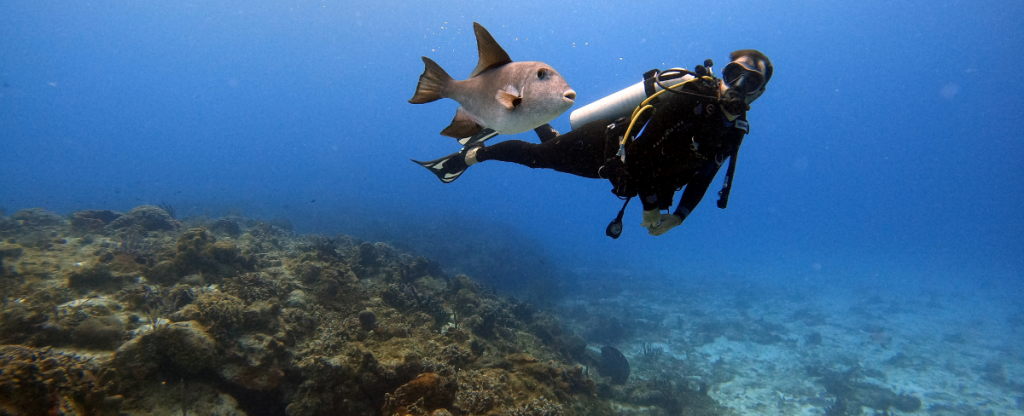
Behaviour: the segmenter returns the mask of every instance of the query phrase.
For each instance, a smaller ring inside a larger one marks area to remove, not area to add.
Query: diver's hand
[[[649,229],[650,230],[658,226],[661,221],[661,215],[660,210],[656,209],[654,210],[645,210],[643,213],[643,218],[641,226]]]
[[[659,236],[667,232],[671,229],[679,225],[683,222],[682,218],[673,214],[662,214],[660,217],[660,224],[653,227],[648,227],[649,234],[656,236]]]

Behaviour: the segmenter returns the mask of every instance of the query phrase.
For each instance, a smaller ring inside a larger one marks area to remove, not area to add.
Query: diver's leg
[[[599,178],[598,171],[605,161],[615,153],[609,154],[609,139],[605,135],[607,122],[594,122],[577,129],[550,139],[539,144],[516,140],[510,140],[477,149],[474,156],[477,162],[488,160],[496,160],[520,164],[532,168],[545,168],[589,178]]]

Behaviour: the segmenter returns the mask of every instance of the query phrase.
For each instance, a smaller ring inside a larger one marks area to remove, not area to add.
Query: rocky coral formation
[[[820,381],[831,395],[835,396],[835,402],[825,410],[826,415],[833,416],[859,415],[864,413],[863,408],[867,407],[876,411],[887,412],[892,408],[904,413],[912,413],[921,409],[922,403],[920,399],[912,395],[897,393],[887,388],[861,381],[857,379],[861,370],[858,366],[846,371],[835,371],[825,368],[812,367],[808,369],[809,373],[820,377]]]
[[[101,415],[116,415],[123,401],[123,396],[116,394],[116,373],[102,365],[103,359],[94,359],[78,355],[59,352],[49,348],[40,349],[14,345],[1,345],[0,350],[0,412],[6,415],[92,414]]]
[[[616,376],[595,378],[599,358],[579,336],[565,330],[553,316],[519,300],[499,297],[466,276],[446,276],[436,263],[380,243],[361,242],[349,237],[298,236],[270,223],[233,217],[212,221],[189,217],[178,222],[160,208],[145,205],[123,214],[107,211],[82,211],[65,218],[39,209],[19,211],[0,228],[0,255],[4,261],[0,282],[2,292],[0,410],[5,414],[46,414],[56,408],[78,409],[76,414],[147,414],[157,413],[329,415],[616,415],[613,399],[628,403],[638,384],[628,382],[628,362],[618,353]],[[657,406],[664,402],[650,399],[644,405]]]

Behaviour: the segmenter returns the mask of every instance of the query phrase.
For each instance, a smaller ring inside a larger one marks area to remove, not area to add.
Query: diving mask
[[[760,67],[764,65],[756,65],[743,61],[734,61],[726,65],[723,71],[723,80],[730,88],[744,95],[751,95],[760,92],[763,88],[765,84],[765,79],[763,71]]]

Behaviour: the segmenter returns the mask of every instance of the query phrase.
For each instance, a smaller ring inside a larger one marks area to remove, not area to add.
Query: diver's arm
[[[673,214],[661,214],[657,225],[647,227],[650,235],[659,236],[667,232],[673,228],[681,224],[702,199],[720,167],[716,162],[712,161],[703,166],[699,172],[692,178],[686,186],[679,204]],[[648,214],[652,220],[655,213],[645,212],[645,221],[649,219]]]
[[[679,203],[674,213],[678,217],[683,220],[692,212],[701,201],[721,166],[713,160],[710,160],[696,173],[686,186]]]

